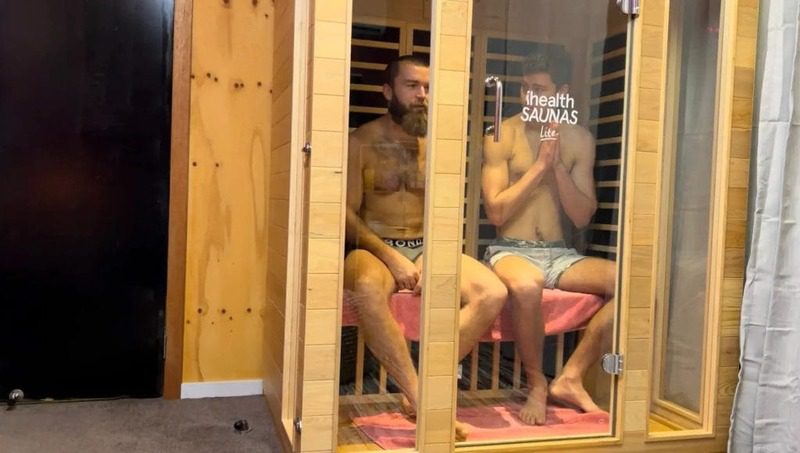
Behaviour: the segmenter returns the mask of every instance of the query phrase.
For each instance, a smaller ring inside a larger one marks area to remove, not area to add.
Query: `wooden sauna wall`
[[[747,180],[757,8],[756,0],[741,0],[733,16],[736,21],[736,65],[730,124],[730,176],[728,180],[723,309],[719,318],[723,339],[720,344],[717,429],[715,438],[645,443],[650,375],[654,268],[654,208],[660,176],[659,163],[662,141],[666,43],[666,0],[652,0],[644,3],[634,39],[631,122],[626,207],[627,240],[623,249],[622,350],[626,355],[626,371],[621,382],[621,410],[617,428],[623,440],[563,441],[482,449],[486,451],[519,451],[563,449],[571,451],[598,451],[592,445],[617,451],[725,451],[726,427],[736,375],[735,350],[744,261]],[[311,137],[314,148],[311,164],[311,218],[308,255],[316,257],[308,271],[307,328],[303,389],[303,451],[332,451],[335,446],[337,395],[335,379],[338,368],[337,326],[340,322],[342,219],[344,183],[343,155],[347,132],[346,65],[349,46],[350,6],[347,0],[319,2],[313,10],[311,36],[320,36],[311,43]],[[418,418],[421,451],[452,451],[452,424],[455,402],[455,346],[457,298],[456,288],[462,203],[463,153],[465,143],[466,101],[461,94],[468,79],[467,32],[471,15],[467,0],[445,0],[434,3],[436,28],[442,32],[435,39],[439,69],[432,77],[442,88],[433,94],[447,103],[435,103],[432,119],[440,118],[433,132],[430,163],[433,174],[429,204],[432,214],[426,220],[426,230],[432,238],[426,258],[426,298],[437,305],[426,308],[422,324],[429,346],[421,364],[423,393]],[[438,389],[451,388],[453,392],[429,392],[433,385]],[[187,300],[191,284],[187,274]]]
[[[282,430],[281,419],[284,415],[284,379],[288,371],[285,361],[285,335],[287,323],[287,275],[290,221],[289,215],[290,203],[290,177],[292,137],[293,94],[295,55],[295,2],[291,0],[276,0],[274,4],[273,59],[271,85],[272,99],[270,125],[269,205],[267,227],[267,247],[266,302],[264,310],[264,393],[278,431]],[[278,433],[282,439],[284,433]]]
[[[257,379],[263,378],[263,335],[267,296],[267,267],[270,164],[271,98],[273,35],[273,3],[265,0],[225,0],[216,2],[193,1],[192,22],[190,127],[189,138],[187,236],[183,350],[183,382],[194,382]]]
[[[307,116],[309,120],[307,136],[313,148],[308,165],[309,178],[308,191],[308,233],[306,257],[307,264],[304,315],[305,331],[301,353],[303,371],[301,408],[303,428],[300,452],[333,451],[335,447],[338,406],[339,338],[341,313],[346,183],[346,163],[348,86],[347,65],[350,55],[351,0],[320,0],[311,2],[309,25],[311,39],[309,46]]]
[[[406,22],[414,24],[429,24],[431,15],[431,0],[407,0],[403,1],[391,0],[353,0],[353,10],[352,15],[357,18],[366,17],[387,20]]]

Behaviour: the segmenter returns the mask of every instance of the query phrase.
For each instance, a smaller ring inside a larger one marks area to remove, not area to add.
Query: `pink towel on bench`
[[[524,424],[517,416],[520,406],[520,402],[509,400],[505,405],[457,408],[458,420],[469,425],[470,434],[467,441],[511,440],[529,438],[592,434],[604,434],[609,432],[609,414],[605,411],[585,413],[572,409],[548,405],[545,425],[535,426]],[[415,448],[415,424],[398,412],[385,412],[376,415],[358,416],[352,418],[354,424],[375,443],[385,449]]]
[[[601,297],[589,294],[570,292],[554,289],[545,289],[543,295],[542,308],[545,324],[545,335],[552,335],[584,328],[593,315],[601,308],[605,301]],[[420,326],[419,319],[421,298],[409,292],[394,293],[390,302],[390,308],[408,340],[418,341]],[[510,304],[506,304],[502,312],[490,330],[486,332],[482,338],[483,341],[513,341],[513,331],[511,309]],[[345,298],[343,310],[343,325],[357,325],[357,314],[351,303]]]

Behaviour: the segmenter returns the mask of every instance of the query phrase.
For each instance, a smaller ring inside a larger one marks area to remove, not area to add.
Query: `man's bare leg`
[[[590,367],[600,359],[601,355],[610,350],[614,317],[615,264],[611,261],[597,258],[587,258],[570,267],[560,278],[558,286],[563,290],[596,294],[610,299],[608,303],[599,310],[590,321],[579,344],[560,374],[550,385],[550,395],[555,399],[578,407],[586,412],[601,410],[594,402],[584,387],[583,378]]]
[[[500,313],[508,297],[508,291],[496,274],[473,258],[462,254],[460,284],[462,307],[459,313],[459,346],[458,357],[459,361],[472,351],[482,335],[488,330]]]
[[[459,344],[458,357],[459,361],[469,354],[482,336],[490,327],[500,313],[507,299],[508,293],[506,287],[492,271],[474,259],[466,255],[462,255],[460,284],[461,298],[461,308],[459,312]],[[455,421],[456,441],[466,440],[468,433],[468,428],[460,422]]]
[[[401,389],[407,401],[403,408],[408,412],[416,409],[418,400],[418,378],[405,339],[389,308],[388,301],[395,289],[394,277],[382,261],[367,251],[358,249],[351,252],[345,259],[344,285],[347,297],[357,310],[359,318],[359,324],[368,347]]]
[[[520,419],[527,424],[544,424],[546,415],[547,382],[542,371],[542,352],[544,336],[544,329],[541,311],[541,301],[544,279],[540,270],[523,258],[515,256],[509,256],[500,259],[494,266],[494,270],[507,287],[512,305],[513,323],[516,347],[527,375],[529,392],[526,402],[519,414]]]

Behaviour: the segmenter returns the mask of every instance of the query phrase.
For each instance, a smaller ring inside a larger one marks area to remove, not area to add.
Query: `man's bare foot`
[[[601,411],[602,409],[596,405],[584,388],[580,379],[570,379],[562,375],[551,382],[549,389],[550,396],[556,401],[577,407],[585,412]]]
[[[466,440],[469,434],[469,430],[466,424],[455,420],[455,439],[458,443]]]
[[[538,376],[529,379],[529,384],[530,390],[526,402],[520,410],[519,417],[524,423],[531,425],[544,425],[546,417],[547,383],[543,375],[540,372]]]

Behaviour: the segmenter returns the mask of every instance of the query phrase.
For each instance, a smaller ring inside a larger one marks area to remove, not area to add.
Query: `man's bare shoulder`
[[[520,115],[514,115],[514,116],[507,118],[502,121],[502,127],[501,125],[503,131],[517,131],[524,128],[525,124],[522,120]]]
[[[374,120],[367,122],[349,133],[349,138],[351,142],[356,142],[363,145],[368,144],[372,144],[380,140],[384,136],[385,128],[383,121],[383,116]]]
[[[574,125],[564,124],[560,126],[559,133],[563,142],[567,142],[576,155],[586,155],[593,156],[595,151],[594,148],[594,139],[590,131],[582,125]]]
[[[512,150],[515,139],[524,124],[519,117],[519,114],[502,121],[500,128],[501,134],[501,138],[499,144],[494,141],[492,133],[487,134],[484,138],[483,154],[486,163],[498,163],[510,159],[512,155]]]

